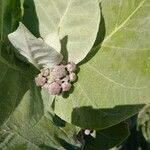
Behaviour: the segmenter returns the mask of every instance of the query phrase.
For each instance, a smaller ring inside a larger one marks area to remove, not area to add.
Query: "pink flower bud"
[[[47,68],[43,68],[41,71],[42,76],[43,76],[47,77],[50,73],[50,70]]]
[[[77,77],[75,73],[70,73],[69,77],[71,82],[74,82],[75,81]]]
[[[55,66],[51,73],[51,75],[55,77],[60,79],[61,78],[65,76],[66,76],[67,73],[65,67],[62,65],[58,66]]]
[[[37,86],[43,86],[46,82],[46,78],[44,77],[40,74],[35,78],[35,82]]]
[[[68,82],[64,82],[63,84],[62,82],[61,88],[62,86],[62,91],[65,92],[70,90],[71,86],[72,85]]]
[[[70,72],[74,72],[76,69],[76,64],[72,62],[70,62],[70,63],[66,65],[67,70]]]
[[[51,83],[48,87],[48,91],[49,91],[51,95],[59,95],[61,91],[61,86],[58,84],[60,83],[55,82]]]

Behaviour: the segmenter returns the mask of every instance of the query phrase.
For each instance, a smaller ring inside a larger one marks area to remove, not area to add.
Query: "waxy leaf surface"
[[[150,102],[150,39],[150,21],[149,17],[150,13],[150,0],[117,0],[115,1],[105,0],[101,2],[102,18],[100,29],[96,43],[97,45],[89,54],[79,67],[78,80],[74,85],[73,91],[67,96],[58,96],[55,102],[55,111],[58,116],[67,121],[86,128],[105,128],[116,124],[138,112],[142,105],[143,104]]]

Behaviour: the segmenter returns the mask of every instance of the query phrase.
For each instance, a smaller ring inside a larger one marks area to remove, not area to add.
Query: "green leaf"
[[[5,1],[6,0],[1,0],[0,3],[0,71],[0,120],[0,126],[7,119],[18,103],[23,93],[25,89],[26,91],[26,86],[22,85],[23,77],[20,73],[25,71],[20,70],[20,68],[15,65],[15,62],[14,55],[10,46],[8,43],[7,34],[13,31],[16,27],[21,16],[20,1],[16,0],[12,1],[11,0]]]
[[[14,32],[8,35],[8,37],[11,42],[14,46],[19,52],[21,54],[32,64],[37,68],[39,69],[43,67],[43,66],[46,67],[50,68],[57,65],[62,61],[63,57],[61,54],[60,54],[54,49],[46,44],[41,38],[37,38],[31,34],[29,30],[21,23],[20,22],[18,29]]]
[[[141,107],[142,109],[143,104],[150,102],[150,41],[150,30],[149,32],[150,21],[148,18],[149,12],[149,7],[150,2],[147,0],[132,1],[128,0],[114,1],[104,0],[101,4],[103,20],[100,27],[100,34],[102,30],[106,35],[101,35],[98,40],[104,39],[103,42],[93,49],[86,59],[82,63],[78,75],[78,81],[74,85],[73,91],[67,96],[58,96],[55,102],[55,111],[58,116],[70,123],[86,128],[102,129],[116,124],[122,121],[138,112]]]
[[[99,5],[97,0],[62,0],[45,0],[44,2],[41,0],[34,0],[34,3],[28,0],[26,0],[25,5],[25,10],[24,23],[31,27],[31,24],[33,24],[32,19],[29,24],[29,18],[27,18],[27,14],[28,16],[32,14],[33,14],[31,10],[36,8],[36,25],[32,26],[32,28],[36,28],[33,26],[38,26],[40,31],[36,30],[37,33],[40,33],[41,37],[43,37],[47,43],[48,44],[53,47],[60,52],[61,48],[60,44],[58,39],[62,39],[62,44],[66,45],[64,47],[64,49],[62,45],[62,52],[65,57],[68,61],[72,61],[76,63],[77,63],[84,59],[85,57],[92,47],[96,38],[96,33],[97,35],[100,19],[100,14]],[[65,38],[67,41],[67,46],[65,43]]]
[[[85,139],[85,143],[84,150],[97,150],[101,149],[104,150],[108,150],[113,147],[118,145],[124,141],[129,135],[128,124],[124,122],[121,123],[106,129],[98,131],[96,131],[96,136],[94,137],[90,136],[86,136]]]
[[[5,43],[3,42],[6,42],[7,38],[7,34],[14,30],[18,24],[18,22],[17,22],[21,17],[22,13],[21,15],[20,2],[21,1],[16,0],[10,1],[12,0],[6,0],[8,1],[2,0],[0,2],[0,49],[1,49],[3,45],[1,45]]]
[[[71,150],[75,150],[79,149],[80,145],[81,144],[76,141],[75,136],[78,131],[76,127],[67,123],[63,121],[55,115],[53,114],[42,115],[43,114],[42,109],[43,108],[41,102],[42,102],[37,90],[35,89],[34,93],[29,92],[31,91],[27,91],[23,97],[20,103],[9,117],[5,123],[1,126],[0,131],[0,138],[1,136],[0,145],[0,149],[7,149],[5,150],[15,149],[19,146],[17,145],[22,145],[26,146],[26,150],[33,149],[33,150],[48,149],[65,150],[67,147]],[[40,111],[41,115],[39,114]],[[33,83],[30,84],[33,85]]]

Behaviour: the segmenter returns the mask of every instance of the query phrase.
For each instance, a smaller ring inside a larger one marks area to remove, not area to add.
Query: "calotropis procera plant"
[[[125,120],[137,113],[146,103],[150,102],[150,46],[149,42],[150,38],[149,28],[150,24],[149,15],[149,0],[56,0],[1,0],[0,3],[0,101],[0,149],[26,149],[33,149],[37,150],[44,149],[56,149],[60,150],[65,149],[80,149],[81,145],[84,149],[96,150],[100,147],[102,150],[109,149],[119,144],[129,135],[128,126]],[[89,134],[91,130],[95,132]]]

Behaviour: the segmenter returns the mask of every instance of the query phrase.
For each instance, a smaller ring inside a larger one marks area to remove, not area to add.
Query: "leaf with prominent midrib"
[[[100,14],[99,5],[97,0],[43,0],[45,1],[39,0],[34,0],[34,4],[35,6],[37,18],[39,26],[39,31],[38,31],[40,34],[50,46],[54,47],[56,50],[60,51],[61,49],[59,38],[64,43],[63,39],[67,38],[67,43],[66,47],[61,51],[63,51],[63,55],[66,55],[65,58],[76,63],[80,62],[81,60],[85,58],[85,57],[92,47],[96,38],[96,33],[97,35],[100,19]],[[32,13],[31,14],[31,10],[35,8],[31,5],[31,1],[27,0],[25,3],[25,10],[24,23],[31,27],[32,19],[30,23],[29,24],[29,19],[26,15],[30,16]],[[37,25],[35,25],[31,28],[33,28]]]
[[[10,41],[22,56],[23,56],[32,64],[37,68],[40,69],[44,66],[49,68],[53,67],[57,65],[62,61],[63,57],[62,55],[58,53],[55,49],[46,44],[41,38],[37,38],[33,35],[30,32],[24,25],[20,22],[19,26],[15,32],[9,34],[8,37]]]
[[[150,4],[149,0],[124,0],[114,1],[104,0],[101,4],[103,20],[104,20],[100,27],[100,31],[102,30],[105,34],[103,42],[93,49],[85,61],[83,61],[78,74],[78,81],[74,85],[73,92],[67,97],[58,96],[55,102],[55,110],[56,114],[68,122],[87,128],[105,128],[120,122],[138,112],[139,108],[141,108],[142,104],[150,102],[150,39],[150,33],[149,29],[150,23],[149,15],[150,13],[149,8]],[[98,39],[96,40],[102,39],[102,37]]]

